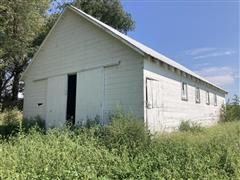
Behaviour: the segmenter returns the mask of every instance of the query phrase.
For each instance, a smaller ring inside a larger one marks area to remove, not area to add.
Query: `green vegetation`
[[[116,113],[112,118],[112,122],[107,126],[103,127],[94,123],[89,123],[87,127],[54,129],[45,131],[35,128],[28,131],[20,131],[17,135],[6,138],[0,138],[0,179],[95,179],[190,179],[240,179],[240,122],[221,123],[208,129],[201,129],[201,131],[189,131],[179,132],[152,137],[142,124],[133,117],[129,115],[125,115],[121,113]]]
[[[0,136],[7,137],[7,136],[16,134],[20,130],[22,122],[22,113],[19,111],[15,109],[13,110],[5,111],[2,113],[0,113]]]
[[[194,132],[201,132],[203,129],[203,127],[199,126],[201,125],[195,122],[187,121],[182,121],[179,128],[179,131],[184,131],[189,132],[187,131]]]
[[[236,95],[235,94],[232,100],[232,102],[228,102],[225,107],[224,105],[222,108],[220,120],[223,122],[240,121],[240,97]]]

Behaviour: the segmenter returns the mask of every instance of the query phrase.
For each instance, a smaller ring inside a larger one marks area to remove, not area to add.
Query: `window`
[[[196,103],[200,103],[200,89],[197,87],[196,86],[195,93],[196,99]]]
[[[209,93],[210,92],[206,91],[206,104],[209,105],[210,104],[210,100]]]
[[[147,79],[147,87],[146,92],[147,104],[147,108],[150,109],[154,108],[158,108],[162,105],[160,104],[161,98],[160,94],[161,90],[160,85],[159,81],[158,81],[151,79]]]
[[[214,94],[214,106],[217,106],[217,96],[218,95]]]
[[[187,88],[187,84],[184,82],[182,82],[182,100],[183,100],[187,101],[188,99]]]

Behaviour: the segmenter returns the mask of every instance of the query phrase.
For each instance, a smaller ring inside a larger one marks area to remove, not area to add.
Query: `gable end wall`
[[[25,83],[24,116],[27,117],[32,117],[38,115],[37,104],[40,98],[43,103],[42,110],[40,115],[44,118],[46,117],[46,87],[48,78],[63,75],[80,72],[82,70],[94,67],[99,67],[118,62],[120,61],[120,64],[116,66],[111,66],[104,68],[104,98],[104,114],[106,118],[110,112],[114,112],[117,108],[121,108],[126,111],[129,111],[143,119],[143,93],[142,89],[143,73],[143,57],[130,48],[102,30],[98,27],[87,21],[74,12],[67,10],[59,21],[52,33],[48,38],[27,72],[24,77]]]

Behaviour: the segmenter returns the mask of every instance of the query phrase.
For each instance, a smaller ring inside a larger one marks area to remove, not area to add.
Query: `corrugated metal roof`
[[[159,60],[171,66],[176,68],[205,82],[227,93],[225,90],[210,82],[204,78],[195,73],[182,65],[167,57],[148,47],[139,42],[120,32],[106,24],[93,17],[89,15],[77,8],[73,6],[68,6],[69,8],[73,10],[79,14],[92,22],[106,31],[110,33],[114,36],[123,41],[127,44],[139,51],[150,56]]]

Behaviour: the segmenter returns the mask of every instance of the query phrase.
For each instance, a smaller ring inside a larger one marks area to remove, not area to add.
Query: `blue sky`
[[[239,18],[240,14],[239,9],[240,4],[239,1],[225,0],[195,0],[197,1],[183,0],[121,0],[122,3],[125,10],[131,14],[136,24],[136,27],[134,31],[128,33],[128,35],[135,39],[152,48],[185,66],[219,86],[225,89],[229,92],[228,98],[232,98],[234,94],[240,95],[239,85],[240,83],[240,62],[239,43],[240,39],[239,34]],[[68,2],[73,0],[64,0]]]
[[[229,92],[229,97],[231,98],[233,94],[240,94],[239,85],[240,84],[239,73],[240,66],[239,49],[239,2],[235,1],[201,1],[163,1],[157,0],[153,1],[127,0],[121,0],[125,10],[131,14],[136,23],[136,27],[134,31],[128,33],[128,35],[163,54],[184,65],[190,69],[225,89]]]

